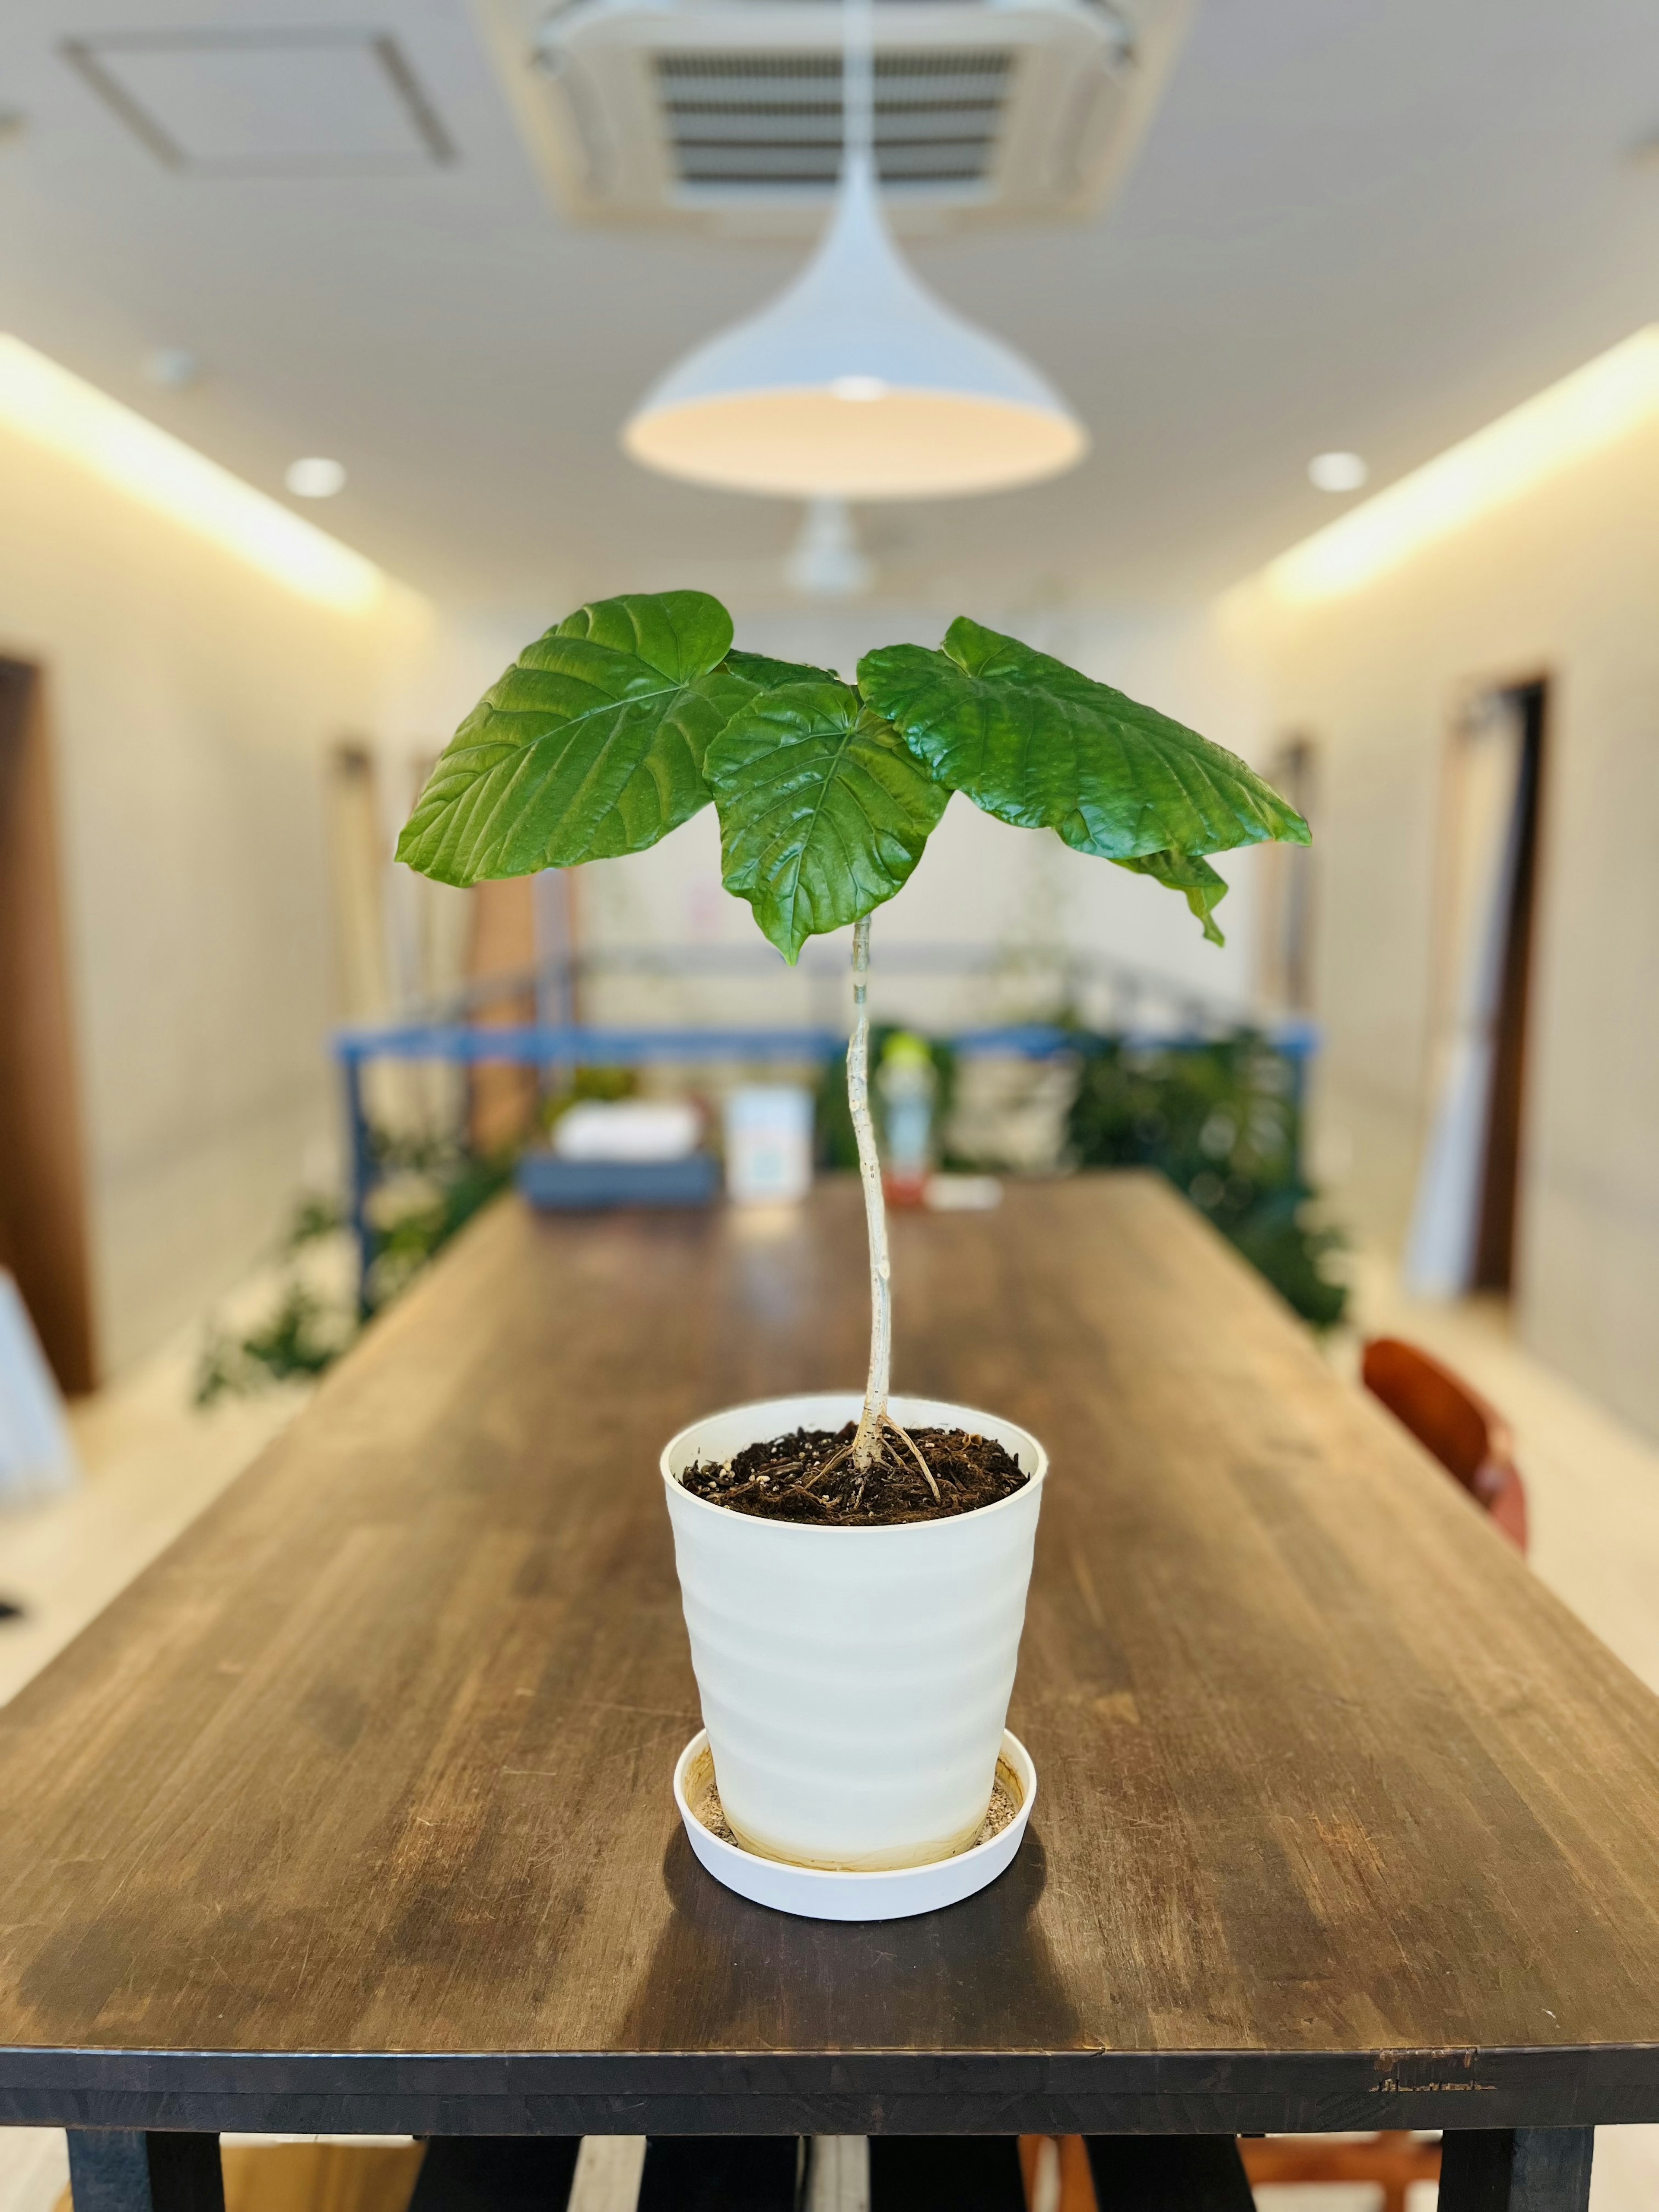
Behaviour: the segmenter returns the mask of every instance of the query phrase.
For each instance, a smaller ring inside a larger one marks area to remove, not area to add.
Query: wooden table
[[[1448,2158],[1447,2209],[1582,2204],[1594,2123],[1659,2119],[1659,1703],[1556,1601],[1387,1416],[1332,1376],[1304,1331],[1192,1212],[1152,1179],[1122,1176],[1014,1187],[996,1214],[896,1220],[896,1377],[909,1390],[992,1407],[1039,1432],[1054,1456],[1012,1723],[1034,1752],[1043,1795],[1020,1858],[990,1891],[937,1916],[861,1927],[790,1920],[737,1899],[701,1873],[677,1826],[668,1777],[698,1718],[655,1463],[661,1442],[696,1413],[748,1397],[855,1382],[866,1328],[857,1190],[837,1183],[786,1220],[723,1212],[534,1220],[510,1202],[484,1218],[364,1340],[287,1435],[0,1717],[0,2120],[102,2130],[471,2132],[1212,2132],[1404,2127],[1473,2130]]]

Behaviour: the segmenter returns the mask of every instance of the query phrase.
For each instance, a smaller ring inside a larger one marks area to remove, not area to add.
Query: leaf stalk
[[[891,1321],[890,1271],[882,1175],[869,1103],[869,1024],[867,997],[871,918],[866,915],[854,922],[852,953],[854,1024],[847,1059],[848,1094],[863,1185],[870,1261],[872,1316],[870,1358],[865,1401],[853,1445],[853,1461],[860,1474],[867,1474],[878,1455],[890,1387]]]

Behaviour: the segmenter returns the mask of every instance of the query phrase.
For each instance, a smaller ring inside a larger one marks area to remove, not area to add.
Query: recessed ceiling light
[[[166,389],[182,389],[195,382],[200,373],[200,362],[194,353],[182,347],[161,347],[153,349],[143,357],[143,371],[150,381]]]
[[[295,460],[285,471],[284,482],[289,493],[307,499],[331,497],[343,489],[347,479],[344,465],[331,458],[307,457]]]
[[[1308,477],[1316,488],[1325,492],[1337,494],[1351,492],[1361,489],[1369,478],[1369,467],[1364,459],[1357,453],[1345,451],[1333,451],[1316,455],[1308,465]]]

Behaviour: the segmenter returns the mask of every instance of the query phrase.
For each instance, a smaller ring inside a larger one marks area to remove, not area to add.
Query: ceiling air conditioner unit
[[[842,21],[836,0],[575,0],[550,11],[544,0],[477,0],[495,54],[531,148],[562,209],[575,221],[689,225],[758,234],[806,234],[819,226],[840,167]],[[909,232],[986,222],[1075,218],[1097,211],[1129,160],[1176,54],[1191,0],[880,0],[875,9],[876,151],[890,216]]]

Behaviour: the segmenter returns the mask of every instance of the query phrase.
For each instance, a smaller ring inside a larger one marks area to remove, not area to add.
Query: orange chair
[[[1084,2138],[1077,2136],[1057,2137],[1028,2135],[1018,2138],[1019,2159],[1028,2212],[1097,2212],[1097,2197]],[[1045,2187],[1042,2169],[1045,2149],[1052,2142],[1059,2163]]]
[[[1489,1513],[1496,1526],[1524,1553],[1528,1539],[1526,1495],[1514,1461],[1512,1434],[1500,1413],[1457,1376],[1415,1346],[1386,1336],[1368,1341],[1363,1353],[1362,1378],[1366,1386]]]
[[[1384,2212],[1405,2212],[1407,2188],[1414,2181],[1438,2182],[1441,2163],[1440,2142],[1420,2141],[1408,2132],[1391,2130],[1350,2142],[1323,2136],[1279,2136],[1244,2139],[1239,2147],[1251,2185],[1363,2182],[1382,2185]]]

